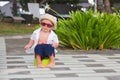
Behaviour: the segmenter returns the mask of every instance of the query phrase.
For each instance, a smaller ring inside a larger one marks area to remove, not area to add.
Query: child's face
[[[54,26],[51,21],[45,19],[41,21],[40,24],[43,30],[48,31],[52,30]]]

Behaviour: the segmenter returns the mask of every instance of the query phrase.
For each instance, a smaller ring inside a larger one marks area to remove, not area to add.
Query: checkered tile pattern
[[[69,51],[61,52],[61,51],[56,54],[55,62],[55,66],[52,68],[38,68],[35,66],[33,64],[34,55],[5,55],[5,47],[1,47],[0,50],[0,80],[120,80],[120,55],[118,51],[118,53],[110,54],[94,54],[83,52],[73,52]],[[0,40],[1,41],[0,44],[4,45],[6,44],[1,44],[5,41],[4,40],[2,37]],[[71,54],[68,54],[69,53]]]
[[[6,63],[7,68],[6,69],[2,69],[0,77],[1,78],[9,80],[41,80],[39,79],[46,80],[62,80],[60,79],[67,80],[65,79],[74,80],[90,80],[88,79],[97,80],[112,80],[111,77],[112,76],[116,78],[116,77],[119,78],[115,80],[120,80],[120,54],[108,55],[90,54],[74,54],[76,55],[62,54],[58,53],[56,56],[55,65],[53,68],[37,68],[37,67],[33,65],[33,55],[19,56],[6,56],[7,64]]]

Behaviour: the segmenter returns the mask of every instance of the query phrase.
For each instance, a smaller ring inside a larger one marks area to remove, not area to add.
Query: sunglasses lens
[[[43,26],[47,25],[44,23],[43,23],[39,23]]]
[[[53,26],[50,24],[46,25],[50,28]]]
[[[43,26],[47,26],[49,28],[53,27],[53,25],[45,23],[42,22],[41,25]]]

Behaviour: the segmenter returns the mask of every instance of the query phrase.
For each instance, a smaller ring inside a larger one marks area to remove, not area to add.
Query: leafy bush
[[[104,49],[115,48],[120,46],[120,19],[115,15],[105,13],[99,14],[101,13],[94,13],[90,10],[85,13],[80,11],[72,12],[70,14],[70,18],[68,19],[59,19],[58,22],[58,27],[56,31],[56,32],[58,35],[60,42],[61,45],[67,47],[67,48],[80,49],[88,50],[93,49]]]

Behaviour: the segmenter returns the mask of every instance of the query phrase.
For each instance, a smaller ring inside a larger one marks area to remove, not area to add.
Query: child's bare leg
[[[50,63],[45,67],[49,67],[49,68],[54,66],[54,62],[55,58],[53,54],[49,57],[50,59]]]
[[[42,64],[41,60],[41,56],[39,55],[34,56],[36,57],[37,67],[39,68],[43,68],[44,66]]]

